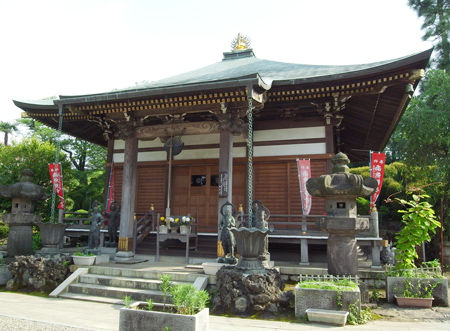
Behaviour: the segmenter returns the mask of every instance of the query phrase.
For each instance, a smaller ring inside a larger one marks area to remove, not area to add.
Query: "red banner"
[[[300,191],[302,208],[304,216],[310,214],[312,203],[312,197],[309,193],[306,188],[306,183],[309,178],[311,178],[311,172],[310,159],[297,159],[297,164],[298,176]]]
[[[64,209],[65,207],[65,203],[63,189],[63,182],[62,177],[61,164],[59,163],[50,163],[49,165],[49,169],[50,175],[53,185],[53,189],[60,199],[60,202],[57,207],[59,209]]]
[[[110,212],[110,207],[112,203],[115,199],[114,198],[115,194],[114,189],[114,165],[112,162],[110,169],[110,173],[109,177],[108,186],[106,197],[106,204],[105,208],[106,212]]]
[[[371,208],[374,206],[377,200],[381,190],[384,176],[384,172],[385,160],[386,156],[385,153],[383,153],[371,152],[371,159],[370,176],[376,179],[378,183],[378,186],[374,194],[371,196],[370,203]]]

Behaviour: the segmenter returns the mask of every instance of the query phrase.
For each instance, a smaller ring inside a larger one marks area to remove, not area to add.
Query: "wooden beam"
[[[204,134],[217,133],[219,132],[219,123],[212,121],[205,121],[203,122],[187,122],[168,124],[155,125],[151,126],[146,126],[140,127],[136,129],[136,135],[138,139],[153,139],[159,137],[166,137],[186,135]]]

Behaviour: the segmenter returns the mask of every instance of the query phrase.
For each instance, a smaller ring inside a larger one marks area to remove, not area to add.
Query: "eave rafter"
[[[333,98],[337,95],[344,96],[349,96],[367,94],[377,94],[382,93],[390,86],[403,83],[413,83],[424,76],[424,69],[417,69],[415,70],[410,70],[393,74],[388,74],[374,78],[367,79],[344,83],[332,84],[325,86],[315,86],[300,88],[294,86],[286,88],[285,86],[278,88],[274,88],[268,92],[268,104],[275,102],[288,102],[315,99],[322,99]]]

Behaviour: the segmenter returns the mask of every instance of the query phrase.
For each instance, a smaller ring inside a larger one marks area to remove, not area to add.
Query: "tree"
[[[74,210],[83,209],[88,210],[94,200],[102,201],[105,178],[106,149],[104,147],[70,136],[63,134],[40,123],[32,119],[22,119],[17,122],[26,126],[29,130],[28,136],[37,138],[41,141],[48,142],[55,144],[59,142],[61,149],[66,155],[72,164],[74,181],[73,185],[70,189],[70,197],[74,200]]]
[[[13,131],[17,131],[17,126],[13,124],[6,122],[0,122],[0,131],[4,133],[4,145],[7,146],[8,144],[8,135],[12,133]]]
[[[450,21],[450,2],[447,0],[409,0],[408,5],[417,11],[418,16],[423,18],[424,20],[422,28],[425,32],[423,39],[426,40],[431,39],[435,41],[436,60],[434,60],[438,69],[450,70],[450,45],[449,41]]]
[[[390,158],[394,160],[404,160],[407,164],[415,166],[432,166],[433,171],[429,180],[443,183],[436,188],[439,197],[443,199],[444,211],[444,219],[449,222],[450,167],[450,106],[450,76],[443,70],[430,70],[423,81],[420,95],[412,99],[390,140],[387,148],[390,154]]]
[[[0,172],[2,175],[0,178],[0,184],[5,185],[10,185],[20,180],[22,170],[27,168],[33,170],[34,174],[34,183],[42,186],[46,189],[46,193],[51,196],[52,189],[48,167],[48,163],[54,162],[55,154],[56,151],[55,146],[48,142],[42,142],[36,139],[26,139],[19,143],[8,146],[0,146]],[[61,162],[63,174],[63,183],[66,189],[71,186],[73,179],[72,172],[70,168],[70,163],[62,152],[61,155]],[[49,219],[50,211],[50,198],[44,202],[37,205],[37,212],[45,219]],[[12,202],[8,199],[0,199],[0,213],[4,210],[10,210]],[[67,204],[74,204],[68,198]]]

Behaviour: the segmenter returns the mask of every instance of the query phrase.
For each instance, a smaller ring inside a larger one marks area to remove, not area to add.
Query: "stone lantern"
[[[378,185],[377,181],[372,177],[364,178],[359,175],[349,173],[349,169],[347,165],[350,162],[346,154],[339,153],[334,156],[332,161],[334,165],[332,174],[309,179],[306,185],[309,193],[313,196],[325,198],[327,215],[318,221],[320,228],[324,231],[329,233],[327,249],[328,273],[334,275],[357,275],[357,255],[356,234],[369,229],[369,218],[365,217],[358,217],[356,199],[359,196],[368,196],[374,193]]]
[[[12,257],[19,255],[28,255],[32,254],[32,226],[36,224],[41,220],[40,216],[34,214],[35,205],[35,201],[40,200],[44,200],[48,197],[45,193],[44,188],[33,183],[33,171],[29,169],[23,169],[22,176],[19,182],[8,186],[0,186],[0,196],[12,199],[12,204],[11,213],[3,215],[5,222],[9,225],[8,246],[8,256]]]

